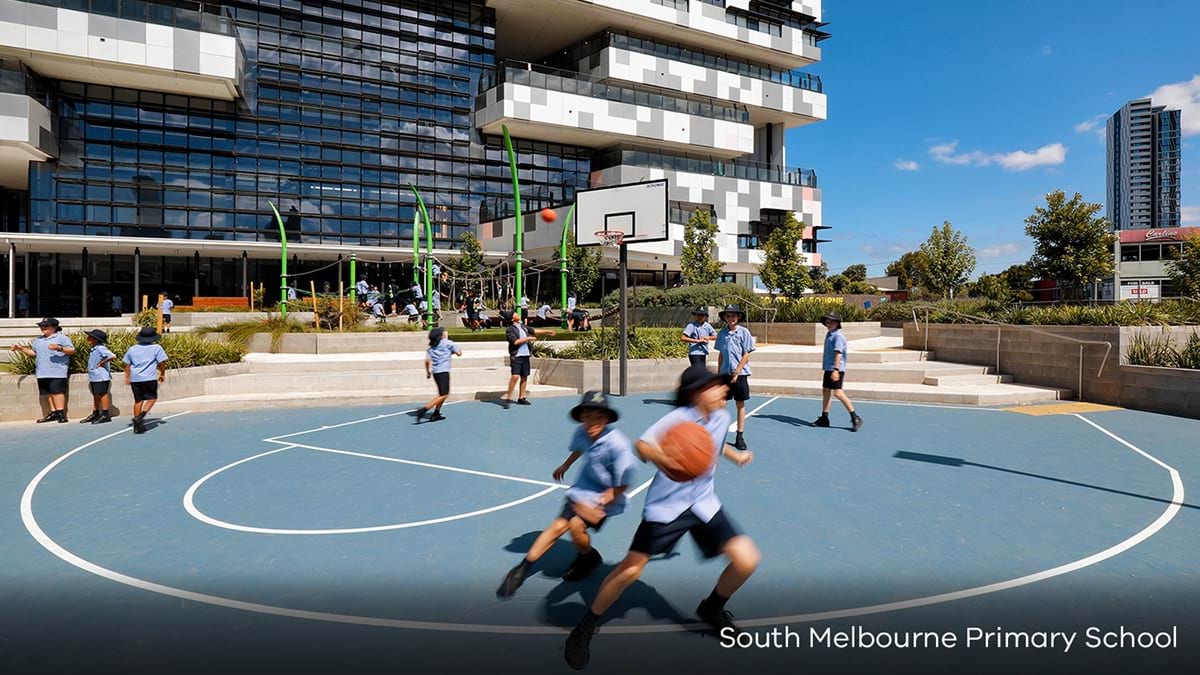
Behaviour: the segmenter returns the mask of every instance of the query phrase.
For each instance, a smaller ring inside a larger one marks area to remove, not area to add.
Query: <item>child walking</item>
[[[599,530],[608,517],[622,513],[626,505],[625,492],[634,478],[636,470],[633,453],[629,440],[623,433],[612,426],[619,418],[618,412],[611,407],[607,396],[601,391],[588,391],[570,413],[572,419],[579,423],[570,441],[568,458],[553,472],[553,478],[559,482],[574,463],[582,458],[585,464],[574,485],[568,490],[562,511],[537,538],[522,561],[509,571],[497,591],[497,597],[510,598],[523,583],[536,563],[564,533],[569,532],[578,555],[562,577],[566,582],[585,579],[602,561],[602,556],[592,545],[587,529]]]
[[[603,615],[620,597],[623,591],[639,579],[651,556],[670,552],[685,533],[690,535],[706,559],[724,555],[729,562],[712,591],[697,607],[696,616],[719,631],[734,627],[731,613],[725,610],[726,603],[757,569],[761,556],[752,539],[741,532],[725,512],[714,490],[714,477],[718,455],[744,467],[752,461],[753,453],[735,450],[725,442],[731,416],[725,409],[729,375],[714,374],[702,365],[688,367],[682,375],[675,402],[677,407],[651,426],[636,443],[636,450],[641,459],[659,467],[648,489],[641,523],[636,531],[626,556],[602,583],[592,604],[566,639],[564,656],[571,669],[582,670],[590,661],[590,641]],[[714,465],[694,480],[680,483],[670,480],[660,467],[673,465],[659,444],[668,430],[684,421],[698,423],[707,430],[713,445]]]
[[[435,327],[429,333],[429,345],[425,361],[427,379],[431,378],[436,382],[438,395],[426,405],[417,411],[416,422],[420,424],[426,413],[433,411],[429,418],[432,423],[446,419],[441,413],[442,407],[450,392],[450,373],[452,356],[462,356],[462,351],[447,335],[446,330],[441,327]]]
[[[863,420],[856,412],[853,404],[843,390],[847,355],[847,341],[841,330],[842,320],[840,315],[831,313],[824,316],[821,322],[828,330],[824,345],[823,361],[822,414],[813,424],[817,427],[830,427],[830,422],[828,416],[831,405],[831,398],[836,397],[843,405],[849,414],[852,426],[851,430],[857,432],[863,427]]]
[[[693,321],[686,325],[682,332],[681,341],[689,344],[688,353],[690,365],[705,365],[709,351],[709,342],[716,340],[717,333],[713,327],[708,321],[708,308],[699,306],[693,310]]]
[[[158,343],[161,338],[152,327],[143,327],[136,337],[136,344],[130,347],[123,359],[125,365],[125,383],[131,387],[134,399],[134,415],[132,423],[135,434],[144,434],[147,430],[145,419],[158,399],[158,384],[164,381],[168,356]]]
[[[93,397],[93,412],[88,416],[79,423],[101,424],[111,422],[110,408],[111,402],[111,380],[110,363],[116,359],[116,355],[107,348],[107,334],[98,328],[85,333],[90,346],[87,370],[90,391]]]
[[[747,447],[744,437],[745,420],[746,416],[745,405],[750,396],[749,379],[752,373],[748,364],[751,353],[756,350],[754,338],[746,327],[741,325],[746,316],[738,304],[730,304],[718,316],[726,325],[717,336],[715,346],[719,353],[718,372],[730,376],[728,399],[734,400],[737,412],[736,436],[734,446],[741,451],[745,451]]]

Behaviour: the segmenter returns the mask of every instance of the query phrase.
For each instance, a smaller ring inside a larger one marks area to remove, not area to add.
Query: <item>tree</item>
[[[1028,264],[1023,263],[1011,266],[1000,274],[1006,283],[1009,290],[1010,297],[1015,300],[1025,302],[1032,300],[1032,292],[1034,275]]]
[[[1173,252],[1171,258],[1166,264],[1166,270],[1171,280],[1177,295],[1200,299],[1200,235],[1191,235],[1184,240],[1182,250]]]
[[[972,297],[980,297],[992,300],[1003,301],[1010,299],[1011,292],[1003,273],[999,274],[984,274],[980,276],[972,286],[969,295]]]
[[[685,226],[684,241],[680,263],[683,278],[688,285],[695,285],[715,283],[723,272],[723,266],[716,257],[716,237],[719,227],[707,209],[695,209]]]
[[[766,244],[764,262],[758,266],[759,275],[764,284],[773,293],[778,288],[786,297],[800,297],[811,282],[808,268],[804,265],[799,251],[804,229],[803,225],[796,220],[793,213],[789,212],[784,222],[772,232]]]
[[[451,260],[447,266],[459,274],[468,275],[476,275],[480,273],[484,260],[481,245],[474,233],[468,230],[462,234],[459,249],[459,255]]]
[[[1079,192],[1068,201],[1061,189],[1046,195],[1046,206],[1038,206],[1032,215],[1025,220],[1025,233],[1036,241],[1034,251],[1029,264],[1032,271],[1043,279],[1055,279],[1060,285],[1077,293],[1084,285],[1111,276],[1114,271],[1114,245],[1116,237],[1109,230],[1108,220],[1095,215],[1102,209],[1102,204],[1085,202]]]
[[[833,292],[832,285],[829,280],[829,268],[827,262],[823,261],[820,266],[810,269],[810,286],[815,293],[820,294],[828,294]]]
[[[954,297],[955,292],[966,284],[976,265],[975,253],[964,234],[955,230],[949,221],[944,221],[942,228],[934,227],[928,240],[921,244],[920,251],[927,261],[923,285],[930,291],[943,297]]]
[[[833,293],[844,293],[848,292],[851,282],[844,274],[837,274],[828,278],[829,284]]]
[[[568,237],[567,241],[568,281],[569,288],[575,292],[578,297],[586,296],[595,286],[600,277],[600,263],[602,256],[599,250],[593,247],[581,247],[576,245],[572,238]],[[560,250],[556,248],[553,257],[556,263],[561,260]]]
[[[848,279],[853,282],[865,282],[867,278],[867,267],[863,264],[854,264],[846,268],[842,274]]]
[[[898,260],[888,265],[884,273],[888,276],[896,276],[898,280],[898,288],[902,290],[912,290],[922,285],[928,262],[923,253],[917,251],[904,253]]]

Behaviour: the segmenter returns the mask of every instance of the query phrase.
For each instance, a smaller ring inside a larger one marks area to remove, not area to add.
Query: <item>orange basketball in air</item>
[[[661,440],[661,446],[665,454],[680,467],[678,471],[660,467],[670,480],[678,482],[690,481],[703,474],[712,466],[716,458],[713,440],[708,431],[702,426],[693,422],[682,422],[670,428]]]
[[[550,208],[543,208],[540,213],[542,219],[546,222],[553,222],[558,219],[557,212]]]

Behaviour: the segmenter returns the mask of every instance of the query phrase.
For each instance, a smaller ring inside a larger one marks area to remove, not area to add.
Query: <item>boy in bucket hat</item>
[[[726,325],[717,335],[715,346],[719,354],[718,373],[730,376],[728,399],[734,400],[737,412],[735,447],[740,451],[745,451],[747,447],[744,437],[745,417],[745,402],[750,398],[749,379],[752,373],[748,364],[751,353],[756,350],[754,338],[746,327],[741,325],[746,317],[739,304],[730,304],[718,316]]]
[[[62,334],[60,323],[57,319],[48,317],[37,323],[42,334],[28,346],[13,344],[11,350],[35,359],[36,365],[35,373],[40,395],[46,396],[50,412],[36,422],[41,423],[55,422],[67,423],[66,412],[68,384],[68,374],[71,357],[76,351],[70,338]]]
[[[688,354],[690,365],[705,365],[709,349],[709,342],[716,340],[716,331],[708,321],[708,307],[697,306],[693,311],[693,321],[686,325],[682,332],[681,341],[689,343]]]
[[[84,423],[99,424],[111,422],[110,408],[111,402],[111,380],[110,363],[116,359],[116,355],[107,348],[107,334],[98,328],[85,333],[91,348],[88,358],[87,371],[90,391],[93,397],[93,412],[88,416],[79,422]]]
[[[844,406],[850,415],[853,431],[857,432],[863,425],[863,420],[857,414],[852,403],[843,391],[847,350],[847,341],[841,330],[842,319],[840,315],[831,313],[824,316],[821,322],[828,330],[824,345],[823,364],[823,389],[822,414],[813,424],[817,427],[830,427],[828,415],[831,404],[831,397],[835,396]]]
[[[558,482],[578,459],[584,458],[584,466],[572,487],[567,491],[565,504],[561,512],[537,538],[522,561],[508,572],[497,592],[497,597],[510,598],[521,585],[538,559],[545,554],[557,539],[569,530],[578,555],[562,577],[566,582],[584,579],[602,562],[602,556],[592,545],[586,528],[599,530],[608,517],[623,513],[626,503],[625,493],[636,472],[634,456],[629,439],[612,425],[620,418],[618,412],[611,407],[607,396],[601,391],[588,391],[570,412],[571,418],[580,423],[571,439],[569,456],[553,473],[553,478]]]
[[[123,359],[125,365],[125,382],[131,387],[134,399],[133,429],[135,434],[142,434],[146,432],[145,417],[151,410],[158,397],[158,384],[165,379],[167,355],[159,343],[160,337],[152,327],[146,327],[141,329],[136,338],[136,344],[130,347]]]
[[[729,562],[710,594],[696,608],[696,615],[720,633],[727,628],[736,631],[731,613],[725,610],[726,601],[753,575],[760,561],[760,554],[753,540],[742,532],[726,514],[715,492],[714,481],[717,459],[722,456],[743,468],[753,460],[753,453],[734,450],[725,440],[731,419],[724,405],[730,376],[716,373],[700,365],[690,367],[682,374],[675,401],[676,407],[647,430],[635,444],[639,458],[661,467],[673,464],[660,445],[667,432],[681,422],[692,422],[704,427],[712,441],[713,464],[704,474],[684,483],[674,482],[661,470],[656,473],[646,493],[642,521],[634,535],[626,556],[601,584],[591,605],[567,638],[563,652],[568,665],[575,670],[585,669],[590,659],[590,642],[603,615],[640,576],[651,557],[670,552],[685,534],[689,533],[705,558],[726,557]]]

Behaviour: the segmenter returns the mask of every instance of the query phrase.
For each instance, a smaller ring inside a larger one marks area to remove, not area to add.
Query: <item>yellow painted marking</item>
[[[1036,416],[1055,415],[1065,415],[1107,411],[1120,410],[1121,408],[1113,406],[1082,402],[1069,402],[1054,404],[1024,406],[1001,408],[1004,411]]]

